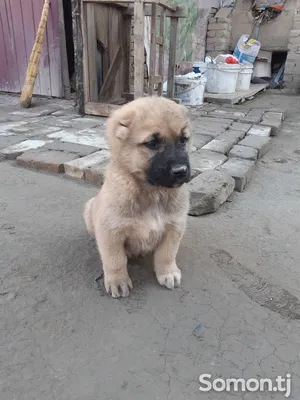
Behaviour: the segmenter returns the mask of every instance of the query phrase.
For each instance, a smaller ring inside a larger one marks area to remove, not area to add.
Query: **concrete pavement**
[[[274,392],[239,393],[199,392],[199,374],[210,373],[215,377],[271,378],[292,373],[292,400],[300,400],[300,290],[299,247],[300,213],[299,205],[300,183],[300,134],[299,97],[265,95],[252,102],[253,106],[287,107],[289,112],[280,135],[272,139],[271,150],[257,163],[251,183],[243,194],[235,193],[233,202],[227,202],[216,213],[196,218],[189,217],[188,228],[179,253],[178,261],[183,273],[183,286],[171,292],[158,286],[153,273],[151,260],[141,260],[140,265],[132,265],[130,273],[135,287],[129,298],[115,301],[104,293],[98,254],[94,241],[87,236],[82,217],[84,202],[96,193],[97,188],[81,181],[77,182],[66,177],[21,168],[12,161],[0,162],[0,269],[1,273],[0,302],[0,384],[1,400],[130,400],[234,400],[284,400],[284,393]]]

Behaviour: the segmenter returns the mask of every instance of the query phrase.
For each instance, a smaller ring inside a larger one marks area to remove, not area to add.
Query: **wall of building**
[[[294,11],[298,0],[286,0],[284,11],[277,18],[272,21],[265,22],[261,25],[258,39],[262,44],[262,49],[270,51],[288,51],[289,35],[291,30],[292,30],[294,18]],[[232,17],[231,15],[232,22],[231,39],[230,48],[233,50],[238,40],[242,34],[251,34],[255,25],[255,20],[251,11],[251,2],[246,2],[243,0],[237,0],[235,8],[232,12]]]

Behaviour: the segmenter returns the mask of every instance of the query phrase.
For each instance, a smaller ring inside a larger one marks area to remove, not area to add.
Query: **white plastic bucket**
[[[205,80],[200,78],[201,79],[189,79],[182,76],[175,77],[175,97],[181,99],[182,104],[186,105],[190,105],[194,106],[203,104],[204,95],[205,87]]]
[[[242,64],[241,65],[241,69],[239,73],[236,90],[248,90],[250,89],[250,85],[253,72],[253,65],[249,63],[244,63]]]
[[[227,94],[234,93],[236,90],[238,76],[241,68],[240,64],[232,64],[221,63],[217,64],[209,64],[205,75],[207,79],[206,89],[208,93],[223,94]]]
[[[207,63],[203,62],[194,62],[193,65],[194,72],[197,73],[201,72],[204,75],[207,69]]]

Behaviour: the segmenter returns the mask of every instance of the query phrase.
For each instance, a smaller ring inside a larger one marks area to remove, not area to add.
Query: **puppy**
[[[186,108],[170,100],[159,97],[145,97],[132,101],[114,112],[108,120],[108,140],[110,151],[110,159],[106,169],[104,182],[97,196],[88,201],[85,207],[84,218],[88,232],[95,237],[103,265],[105,289],[114,297],[127,297],[133,286],[127,270],[128,259],[154,252],[154,269],[159,284],[172,290],[181,283],[181,272],[176,263],[176,256],[185,230],[189,205],[189,193],[187,185],[191,178],[191,172],[188,154],[191,146],[191,135]]]

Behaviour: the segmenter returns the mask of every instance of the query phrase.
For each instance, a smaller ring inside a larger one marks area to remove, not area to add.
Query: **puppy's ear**
[[[131,110],[119,116],[116,129],[116,135],[119,139],[124,140],[127,138],[130,131],[130,128],[134,119],[135,115],[135,114],[134,110]]]
[[[181,104],[178,104],[180,110],[182,115],[184,118],[188,118],[189,111],[188,110],[186,106]]]

